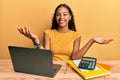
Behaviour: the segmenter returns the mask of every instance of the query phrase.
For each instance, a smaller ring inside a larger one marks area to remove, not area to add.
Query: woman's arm
[[[85,55],[85,54],[92,45],[94,43],[103,44],[107,44],[112,41],[112,39],[108,39],[96,38],[91,39],[85,44],[83,48],[79,49],[80,38],[79,38],[75,40],[73,48],[72,59],[79,59]]]
[[[33,34],[30,30],[29,28],[25,27],[20,27],[19,26],[18,31],[26,37],[32,40],[34,45],[40,44],[40,42],[37,35]],[[43,49],[44,49],[43,45],[42,45],[38,48]]]
[[[50,50],[50,44],[51,46],[50,42],[50,39],[46,33],[44,33],[43,37],[43,41],[45,49]]]

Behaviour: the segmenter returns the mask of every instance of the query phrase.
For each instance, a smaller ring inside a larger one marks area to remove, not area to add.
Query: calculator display
[[[84,69],[92,70],[95,69],[97,59],[92,57],[82,57],[82,58],[79,64],[79,68]]]

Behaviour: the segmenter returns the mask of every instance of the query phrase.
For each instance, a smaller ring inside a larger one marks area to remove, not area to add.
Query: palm
[[[112,41],[112,39],[108,39],[98,38],[93,38],[94,41],[100,44],[107,44]]]
[[[18,31],[22,34],[28,38],[32,39],[33,40],[37,39],[37,35],[36,35],[32,33],[31,32],[29,28],[23,27],[25,28],[21,27],[17,29],[19,30]]]

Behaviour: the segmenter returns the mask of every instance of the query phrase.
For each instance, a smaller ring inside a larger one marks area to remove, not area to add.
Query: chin
[[[61,27],[65,27],[67,25],[63,24],[58,25]]]

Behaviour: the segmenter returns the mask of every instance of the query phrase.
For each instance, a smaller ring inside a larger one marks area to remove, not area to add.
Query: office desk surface
[[[64,61],[54,61],[54,63],[61,64],[62,64],[62,66],[60,70],[56,75],[54,78],[45,77],[36,75],[29,74],[23,73],[19,73],[14,71],[13,66],[11,60],[0,60],[0,80],[83,80],[83,78],[78,74],[69,66],[66,65],[68,64]],[[111,70],[111,74],[109,75],[104,76],[92,79],[90,80],[120,80],[120,60],[110,60],[108,61],[97,61],[99,62],[111,65],[113,66]],[[66,74],[64,74],[65,70],[66,72]],[[66,66],[67,68],[67,72],[66,70]]]

